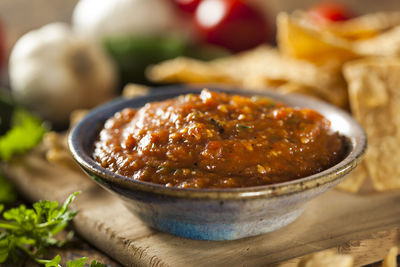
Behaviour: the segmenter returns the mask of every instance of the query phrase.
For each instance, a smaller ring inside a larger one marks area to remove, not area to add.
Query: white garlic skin
[[[70,113],[75,109],[86,108],[91,108],[110,99],[117,94],[117,73],[113,62],[102,49],[93,43],[76,36],[66,23],[53,23],[27,33],[19,39],[11,52],[9,66],[10,83],[13,95],[17,101],[25,105],[38,113],[44,118],[58,124],[64,124],[68,121]]]

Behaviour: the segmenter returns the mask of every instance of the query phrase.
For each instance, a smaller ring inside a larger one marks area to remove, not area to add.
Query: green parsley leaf
[[[94,260],[93,260],[90,265],[90,267],[106,267],[105,264],[103,264]]]
[[[61,257],[58,255],[56,255],[53,259],[49,260],[37,259],[35,259],[38,263],[46,265],[44,266],[46,267],[60,267],[61,265],[60,266]]]
[[[81,258],[76,260],[70,261],[67,262],[67,267],[81,267],[85,266],[86,261],[88,258],[86,257]]]
[[[60,263],[61,261],[61,257],[58,255],[53,258],[54,259],[49,260],[41,259],[35,259],[36,262],[42,264],[46,266],[44,267],[61,267]],[[89,259],[87,257],[83,257],[78,259],[69,261],[65,264],[67,264],[67,267],[82,267],[86,265],[86,261]],[[105,267],[105,265],[101,263],[94,260],[90,263],[90,267]]]
[[[7,236],[0,239],[0,262],[5,262],[9,255],[10,249],[11,243],[10,245],[10,240],[9,236]]]
[[[11,129],[8,130],[4,135],[0,137],[0,160],[6,161],[10,159],[13,155],[23,153],[29,150],[38,144],[41,140],[46,130],[42,121],[41,120],[24,109],[17,107],[14,111],[12,118]]]
[[[73,219],[76,213],[68,208],[70,204],[79,193],[78,191],[68,197],[62,206],[59,206],[57,202],[51,201],[40,201],[34,204],[32,210],[23,205],[3,212],[3,220],[0,220],[0,263],[4,262],[11,257],[13,259],[17,258],[18,253],[22,252],[34,259],[43,254],[46,248],[54,245],[61,246],[64,242],[59,241],[53,237],[67,226],[68,222]],[[0,212],[4,209],[0,206]]]
[[[81,267],[85,266],[86,262],[88,258],[86,257],[81,258],[76,260],[70,261],[67,262],[67,267]],[[94,260],[90,263],[90,267],[105,267],[105,265],[101,263]]]

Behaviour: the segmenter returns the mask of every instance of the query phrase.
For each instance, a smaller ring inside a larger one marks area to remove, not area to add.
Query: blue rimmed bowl
[[[206,240],[230,240],[267,233],[280,228],[292,222],[301,215],[307,202],[327,190],[335,186],[350,172],[357,166],[366,148],[366,136],[362,128],[349,114],[338,108],[318,100],[300,95],[284,95],[273,91],[257,92],[245,92],[210,88],[213,90],[237,94],[266,96],[291,106],[303,108],[311,108],[318,111],[331,121],[331,128],[345,137],[347,142],[347,153],[343,160],[334,166],[319,173],[303,178],[271,185],[229,189],[183,189],[166,187],[162,185],[139,181],[119,175],[103,168],[92,158],[93,145],[106,120],[122,109],[128,107],[138,108],[149,102],[163,100],[187,93],[199,93],[201,89],[173,86],[153,90],[148,96],[131,99],[118,99],[97,108],[91,112],[71,130],[69,137],[69,146],[74,158],[86,173],[103,187],[120,197],[128,209],[150,226],[161,231],[188,238]]]

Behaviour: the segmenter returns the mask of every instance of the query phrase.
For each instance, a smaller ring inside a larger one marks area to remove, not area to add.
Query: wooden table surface
[[[298,220],[284,228],[268,234],[232,241],[215,242],[184,239],[151,229],[128,211],[117,197],[107,192],[89,179],[80,171],[73,171],[47,162],[39,147],[25,156],[15,159],[10,163],[2,166],[5,173],[17,187],[31,201],[42,199],[56,200],[62,202],[71,192],[82,191],[71,207],[80,211],[74,221],[74,226],[77,232],[92,244],[124,265],[131,266],[272,266],[294,267],[304,255],[319,251],[326,250],[350,254],[355,258],[355,265],[360,266],[381,260],[391,247],[400,244],[400,192],[384,193],[372,193],[364,195],[355,195],[333,190],[323,194],[309,203],[305,212]]]

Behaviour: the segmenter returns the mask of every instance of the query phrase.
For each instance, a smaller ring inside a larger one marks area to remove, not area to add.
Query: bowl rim
[[[318,112],[323,108],[334,112],[351,125],[353,136],[345,136],[351,143],[350,150],[344,159],[335,165],[321,172],[308,176],[284,182],[274,184],[248,187],[219,189],[205,189],[165,187],[164,185],[141,181],[114,173],[100,166],[85,150],[83,144],[84,136],[88,134],[87,130],[94,131],[91,127],[95,124],[103,126],[105,121],[102,114],[118,107],[141,101],[147,103],[158,99],[162,100],[184,94],[200,92],[205,87],[195,86],[178,86],[164,86],[152,88],[151,94],[134,98],[117,98],[94,109],[72,128],[68,136],[68,145],[73,157],[83,170],[89,174],[97,182],[101,184],[107,183],[114,187],[143,191],[159,195],[171,196],[181,198],[206,199],[217,199],[222,200],[226,199],[269,198],[297,193],[338,181],[354,169],[361,160],[366,150],[367,144],[367,138],[363,129],[349,113],[335,106],[314,98],[298,94],[285,94],[271,90],[253,91],[240,91],[236,88],[226,88],[218,86],[207,86],[211,91],[224,92],[231,94],[238,94],[250,96],[265,96],[285,103],[307,103],[301,107],[316,106]],[[117,109],[113,113],[122,109]]]

